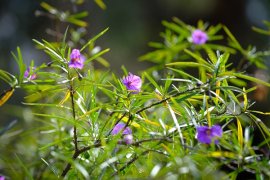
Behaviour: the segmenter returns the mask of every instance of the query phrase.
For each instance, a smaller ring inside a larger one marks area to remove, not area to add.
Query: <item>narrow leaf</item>
[[[238,134],[237,132],[238,137],[238,141],[241,149],[242,151],[243,145],[243,134],[241,122],[237,117],[237,130]]]
[[[223,76],[226,75],[236,76],[236,77],[248,80],[256,83],[265,85],[266,86],[270,87],[270,83],[268,83],[264,81],[257,78],[256,78],[246,75],[238,73],[230,72],[225,72],[221,74],[219,74]]]
[[[80,50],[81,51],[83,51],[86,47],[90,45],[94,42],[95,42],[96,38],[97,39],[104,34],[110,29],[108,28],[107,28],[101,32],[97,35],[88,41]]]
[[[202,64],[194,62],[175,62],[171,63],[165,65],[167,66],[175,66],[190,67],[203,67],[209,71],[210,72],[214,71],[213,70],[212,68],[204,64]]]
[[[5,104],[6,101],[11,97],[14,92],[14,88],[11,87],[9,90],[3,92],[0,96],[0,105],[1,107],[4,103]]]

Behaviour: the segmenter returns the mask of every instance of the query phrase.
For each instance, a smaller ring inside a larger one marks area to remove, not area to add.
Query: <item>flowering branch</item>
[[[70,75],[70,73],[68,70],[68,78],[70,82],[70,86],[69,88],[71,101],[72,109],[72,113],[74,121],[73,134],[73,139],[75,150],[72,158],[75,159],[83,152],[87,150],[80,149],[79,151],[78,146],[77,128],[76,123],[77,123],[76,118],[75,105],[74,101],[74,97],[75,91],[72,83],[73,83],[72,79]],[[71,54],[70,55],[70,60],[68,64],[69,68],[75,68],[76,72],[79,74],[77,70],[77,68],[80,69],[82,69],[84,65],[85,57],[81,55],[79,50],[77,49],[73,49]],[[62,173],[61,176],[64,177],[71,167],[71,165],[72,164],[68,163]]]

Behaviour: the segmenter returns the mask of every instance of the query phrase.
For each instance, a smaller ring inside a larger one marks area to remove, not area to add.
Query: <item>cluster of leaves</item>
[[[161,34],[164,39],[163,43],[150,43],[156,50],[141,57],[142,60],[153,61],[155,65],[140,75],[143,82],[142,87],[139,93],[133,93],[127,90],[120,77],[107,70],[96,69],[93,65],[93,61],[98,59],[110,49],[92,51],[96,40],[109,29],[106,29],[85,43],[80,50],[86,59],[82,70],[69,67],[71,49],[67,44],[67,31],[58,45],[46,41],[33,40],[48,56],[49,62],[31,69],[30,74],[36,74],[37,78],[33,79],[24,76],[26,68],[19,47],[17,51],[17,55],[13,54],[19,68],[17,76],[3,70],[0,71],[0,78],[9,84],[11,89],[3,93],[1,100],[3,105],[17,88],[22,88],[28,93],[23,104],[31,108],[33,126],[31,130],[23,134],[25,138],[30,138],[35,140],[25,140],[32,143],[21,143],[13,153],[14,157],[4,151],[0,162],[4,168],[4,174],[12,179],[54,179],[61,176],[67,179],[99,179],[117,176],[124,178],[139,178],[190,179],[213,178],[235,179],[243,173],[258,179],[270,177],[269,156],[268,152],[270,133],[269,128],[258,118],[257,114],[269,115],[252,109],[253,102],[249,101],[248,95],[257,87],[248,88],[245,80],[263,84],[269,87],[268,83],[245,74],[245,68],[252,64],[264,69],[263,57],[266,53],[258,52],[250,46],[245,50],[228,29],[224,25],[209,26],[200,21],[196,28],[186,24],[174,17],[173,22],[162,22],[166,28],[165,32]],[[196,127],[205,126],[212,126],[217,124],[222,125],[223,134],[218,143],[204,144],[198,141],[196,137]],[[123,122],[132,129],[133,142],[128,144],[121,141],[121,134],[112,135],[111,131],[118,122]],[[200,29],[206,32],[209,38],[206,44],[196,45],[190,40],[191,34],[195,29]],[[243,54],[242,62],[235,66],[230,61],[231,56],[237,53]],[[253,144],[254,132],[257,128],[264,139],[258,144]],[[224,45],[210,42],[224,39],[219,33],[223,29],[229,42]],[[17,136],[6,132],[1,138],[13,138]],[[127,69],[123,68],[124,75],[128,74]],[[197,71],[189,72],[192,67]]]
[[[87,32],[86,28],[89,24],[87,19],[89,12],[82,7],[86,6],[87,1],[83,0],[70,0],[69,2],[63,1],[59,1],[52,3],[44,1],[41,2],[40,5],[42,9],[35,11],[36,16],[43,16],[48,18],[54,22],[54,27],[46,27],[46,33],[54,37],[56,41],[51,43],[56,46],[57,46],[63,37],[65,28],[68,26],[70,27],[69,30],[70,37],[66,43],[71,47],[81,46],[81,45],[86,43],[85,37]],[[93,0],[102,10],[106,9],[106,6],[103,0]]]

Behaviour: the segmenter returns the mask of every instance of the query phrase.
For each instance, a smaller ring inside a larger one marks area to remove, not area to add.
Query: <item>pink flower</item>
[[[132,74],[133,73],[129,73],[128,76],[127,76],[122,79],[122,83],[126,86],[127,90],[129,90],[133,92],[133,93],[137,93],[140,92],[141,86],[142,86],[142,82],[140,77]]]
[[[33,73],[33,72],[36,68],[35,67],[31,67],[31,70],[30,67],[28,67],[24,73],[24,78],[30,78],[28,79],[33,80],[37,78],[37,77],[36,73]]]
[[[77,49],[73,49],[70,55],[70,59],[69,66],[71,68],[75,68],[82,69],[84,65],[85,57],[82,55],[81,55],[79,50]]]
[[[133,142],[133,138],[132,134],[126,134],[128,135],[124,135],[123,139],[126,144],[132,144]]]
[[[204,31],[197,29],[193,31],[192,34],[191,38],[193,43],[197,45],[205,44],[208,39],[208,36],[207,35]]]
[[[4,176],[0,176],[0,180],[5,180],[5,177]]]

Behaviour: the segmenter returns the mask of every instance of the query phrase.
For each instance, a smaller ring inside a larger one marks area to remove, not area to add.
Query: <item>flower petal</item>
[[[221,137],[223,132],[221,126],[217,125],[213,125],[215,126],[212,126],[211,131],[212,136],[219,137]]]

